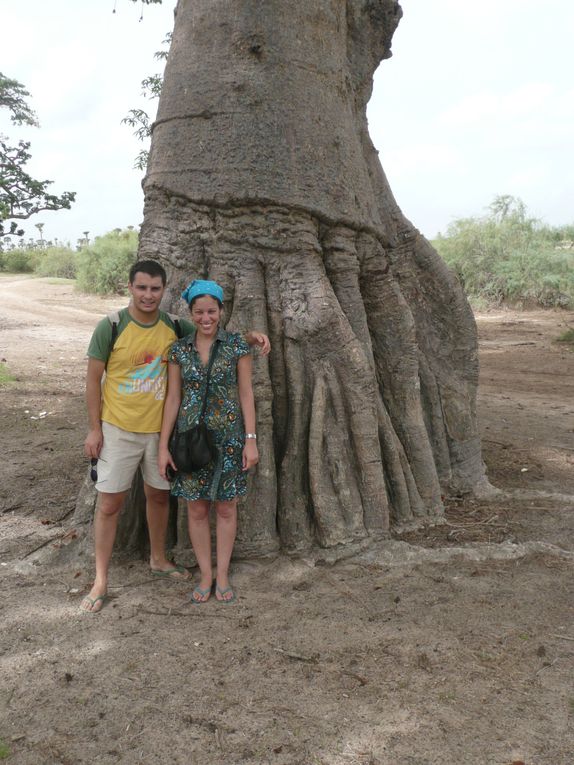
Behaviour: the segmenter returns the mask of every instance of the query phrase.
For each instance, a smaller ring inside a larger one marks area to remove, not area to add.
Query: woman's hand
[[[242,467],[243,471],[247,471],[258,463],[259,459],[258,451],[255,439],[247,439],[243,450],[242,463]]]
[[[170,480],[167,474],[168,468],[171,468],[173,472],[177,472],[177,468],[167,447],[163,446],[160,446],[158,452],[158,467],[161,477],[165,480]]]

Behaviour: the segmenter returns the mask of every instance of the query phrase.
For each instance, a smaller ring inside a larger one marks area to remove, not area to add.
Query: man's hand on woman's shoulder
[[[249,331],[245,333],[245,339],[249,345],[258,347],[261,354],[265,356],[269,354],[271,347],[270,341],[267,335],[261,332],[255,331]]]

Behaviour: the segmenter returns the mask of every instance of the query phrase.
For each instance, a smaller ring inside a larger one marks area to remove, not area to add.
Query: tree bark
[[[448,492],[488,491],[476,423],[477,341],[473,316],[459,284],[430,245],[403,215],[393,197],[368,132],[366,111],[376,67],[390,55],[391,39],[403,11],[394,0],[179,0],[145,182],[145,206],[139,257],[160,259],[168,273],[167,309],[186,312],[178,296],[192,277],[214,278],[223,286],[228,329],[258,328],[270,334],[272,355],[255,363],[255,384],[261,461],[240,511],[239,551],[255,554],[272,550],[341,545],[386,535],[390,527],[429,521],[442,515],[442,495]]]

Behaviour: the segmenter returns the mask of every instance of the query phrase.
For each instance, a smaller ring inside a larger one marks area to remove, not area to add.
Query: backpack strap
[[[112,328],[112,332],[110,345],[109,350],[109,356],[112,352],[118,335],[118,325],[120,320],[119,311],[115,311],[107,315],[107,318],[110,323]]]
[[[111,339],[109,350],[109,354],[111,355],[118,335],[118,326],[120,319],[119,311],[108,313],[107,318],[111,325],[112,330]],[[179,339],[183,336],[183,332],[179,318],[176,314],[167,313],[167,315],[173,323],[177,339]]]
[[[167,313],[167,315],[173,323],[176,334],[177,339],[181,339],[183,336],[183,331],[181,326],[179,317],[176,315],[171,313]]]

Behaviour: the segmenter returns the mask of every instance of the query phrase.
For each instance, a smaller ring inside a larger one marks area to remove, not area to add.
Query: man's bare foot
[[[152,575],[165,578],[184,581],[189,579],[190,577],[189,571],[182,566],[175,566],[167,560],[165,563],[155,566],[150,563]]]

